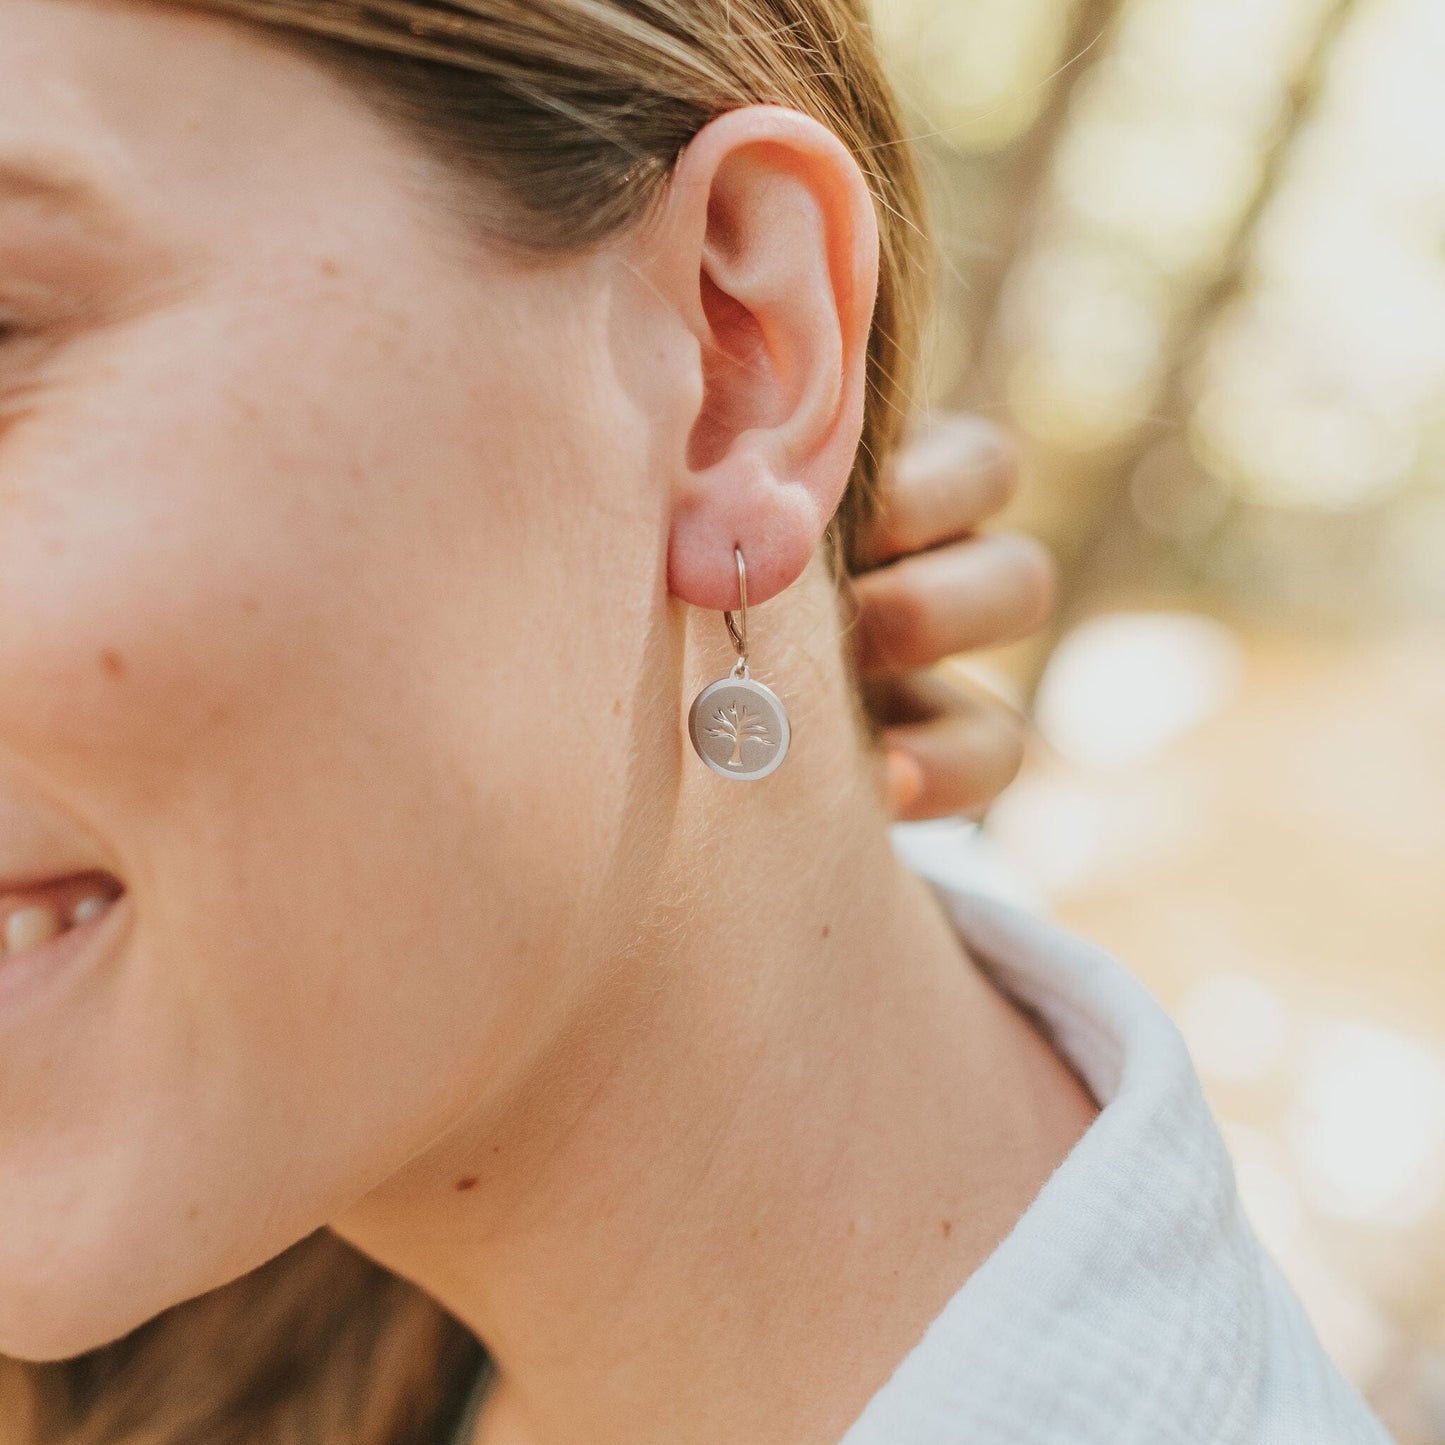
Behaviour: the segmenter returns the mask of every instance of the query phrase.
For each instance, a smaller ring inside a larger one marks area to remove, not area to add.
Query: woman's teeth
[[[26,904],[16,909],[6,917],[3,930],[4,955],[8,956],[37,947],[49,942],[70,928],[98,915],[111,903],[112,897],[100,892],[92,892],[83,895],[66,910],[47,904]]]
[[[10,915],[6,921],[4,935],[7,954],[14,953],[41,945],[58,936],[64,929],[64,921],[56,909],[44,905],[22,907]]]
[[[74,906],[71,916],[72,924],[78,924],[85,921],[101,912],[111,902],[110,898],[103,894],[96,893],[84,897]]]

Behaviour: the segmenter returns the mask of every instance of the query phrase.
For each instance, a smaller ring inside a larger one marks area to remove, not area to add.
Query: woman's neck
[[[1007,1232],[1094,1116],[1094,1105],[1064,1065],[968,960],[925,885],[896,863],[868,786],[813,777],[791,758],[772,791],[707,779],[713,802],[680,822],[638,942],[608,965],[605,997],[588,1005],[502,1121],[462,1127],[336,1223],[337,1232],[441,1301],[486,1343],[499,1372],[475,1440],[493,1445],[833,1445],[948,1299]]]

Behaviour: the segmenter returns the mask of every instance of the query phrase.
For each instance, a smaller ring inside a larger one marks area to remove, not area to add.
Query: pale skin
[[[0,879],[112,876],[124,890],[55,967],[0,970],[0,1352],[64,1359],[247,1271],[323,1224],[441,1300],[488,1345],[501,1372],[480,1445],[826,1445],[837,1438],[1086,1129],[1095,1107],[1059,1059],[971,963],[925,888],[892,858],[876,762],[852,731],[841,633],[818,548],[856,449],[878,237],[862,175],[830,133],[794,111],[750,106],[713,120],[684,151],[654,222],[593,254],[527,266],[459,232],[412,182],[418,161],[337,83],[230,22],[157,4],[11,0],[0,10],[0,145],[94,177],[106,199],[87,214],[36,187],[0,190],[0,296],[17,326],[0,359]],[[1048,579],[1029,551],[970,542],[870,574],[864,670],[924,664],[959,641],[967,594],[1016,587],[979,642],[1033,626]],[[733,661],[719,613],[736,602],[735,541],[748,558],[754,671],[788,702],[795,738],[784,768],[757,786],[719,780],[688,753],[680,724],[692,695]],[[904,811],[938,806],[974,758],[1007,758],[1006,730],[956,710],[920,733],[891,796]],[[875,540],[880,557],[969,532],[980,517],[940,512],[920,485]]]

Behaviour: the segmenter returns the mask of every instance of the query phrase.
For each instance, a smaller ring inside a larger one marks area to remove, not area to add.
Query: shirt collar
[[[840,1445],[1022,1445],[1186,1441],[1217,1445],[1266,1439],[1259,1422],[1285,1375],[1330,1398],[1319,1419],[1357,1417],[1348,1433],[1267,1435],[1268,1440],[1385,1440],[1366,1410],[1332,1368],[1243,1217],[1228,1156],[1177,1028],[1150,994],[1107,954],[1028,914],[934,884],[974,958],[1003,990],[1034,1016],[1101,1105],[1101,1112],[1003,1242],[961,1288],[846,1435]],[[1308,1367],[1278,1369],[1281,1350]]]

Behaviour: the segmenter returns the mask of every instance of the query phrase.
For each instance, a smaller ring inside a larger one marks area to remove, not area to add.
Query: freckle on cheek
[[[109,675],[118,679],[123,678],[127,675],[128,669],[127,665],[121,654],[112,649],[104,649],[100,654],[99,659],[102,669]]]

